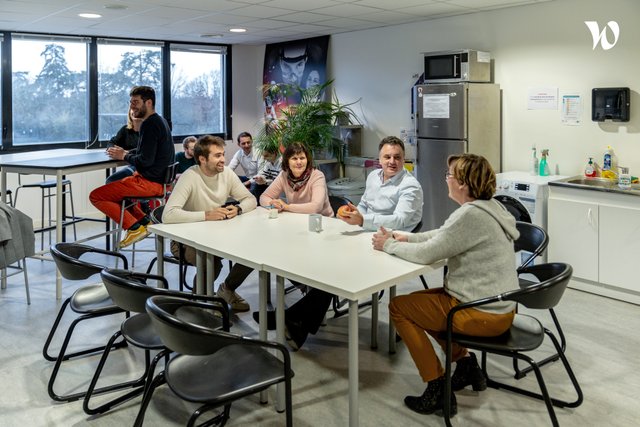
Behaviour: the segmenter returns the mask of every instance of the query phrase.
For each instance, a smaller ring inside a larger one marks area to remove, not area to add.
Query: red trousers
[[[445,372],[428,337],[427,333],[437,341],[444,351],[446,351],[446,339],[439,339],[439,333],[446,330],[446,320],[449,310],[459,304],[458,300],[444,292],[444,288],[434,288],[396,297],[389,304],[390,314],[398,333],[409,350],[414,361],[424,382],[430,381],[442,377]],[[497,314],[489,313],[474,309],[467,309],[459,312],[455,315],[453,324],[454,332],[477,336],[498,336],[510,328],[515,313]],[[467,349],[454,343],[452,347],[452,360],[456,361],[467,354]]]
[[[120,180],[99,187],[92,191],[89,196],[90,202],[99,210],[115,222],[119,224],[120,218],[121,204],[123,200],[129,197],[148,197],[161,196],[163,193],[163,185],[146,179],[136,172],[133,176],[126,177]],[[124,212],[122,227],[127,230],[139,220],[145,216],[145,214],[136,203]]]

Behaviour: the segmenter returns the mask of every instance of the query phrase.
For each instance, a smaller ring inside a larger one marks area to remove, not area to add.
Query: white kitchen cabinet
[[[634,195],[549,185],[548,226],[549,238],[548,257],[549,261],[568,262],[574,269],[571,287],[633,303],[640,304],[640,281],[637,277],[640,263],[640,197]]]
[[[599,270],[599,282],[606,284],[640,292],[640,279],[638,279],[638,268],[640,261],[640,205],[637,209],[603,205],[599,205],[599,212],[600,223],[599,230],[600,249],[598,266]]]
[[[548,204],[548,231],[550,238],[548,253],[548,260],[569,263],[573,268],[573,276],[598,282],[598,250],[599,246],[598,239],[598,204],[550,198]]]

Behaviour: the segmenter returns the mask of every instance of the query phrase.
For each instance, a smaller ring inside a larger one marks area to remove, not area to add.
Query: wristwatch
[[[237,215],[241,215],[243,211],[242,210],[241,206],[240,205],[236,205],[237,211]]]

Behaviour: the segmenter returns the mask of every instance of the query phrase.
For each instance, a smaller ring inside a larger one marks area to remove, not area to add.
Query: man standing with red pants
[[[133,117],[143,119],[138,144],[135,149],[128,151],[120,147],[111,147],[106,151],[110,158],[117,160],[123,160],[135,167],[136,171],[133,175],[97,188],[90,193],[89,199],[93,205],[116,223],[120,221],[120,212],[122,200],[128,197],[148,197],[161,195],[163,191],[163,184],[167,169],[175,160],[175,151],[169,126],[166,120],[155,112],[155,90],[148,86],[136,86],[130,92],[130,107]],[[122,227],[127,231],[125,238],[119,244],[119,248],[123,248],[140,240],[149,235],[146,227],[150,221],[139,207],[135,205],[124,212]]]

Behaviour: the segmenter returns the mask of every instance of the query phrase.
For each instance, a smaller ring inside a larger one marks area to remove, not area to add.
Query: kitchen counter
[[[616,181],[604,178],[592,178],[579,175],[555,181],[549,183],[550,186],[555,186],[578,189],[589,190],[593,190],[603,192],[640,196],[640,184],[631,184],[631,189],[620,189]]]

